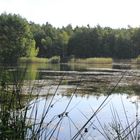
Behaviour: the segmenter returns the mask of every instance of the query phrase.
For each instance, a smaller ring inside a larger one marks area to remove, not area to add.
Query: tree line
[[[65,27],[57,28],[53,26],[47,22],[44,25],[36,24],[33,22],[28,22],[24,17],[23,19],[20,15],[4,13],[0,15],[0,62],[15,62],[18,58],[23,57],[38,57],[49,58],[53,56],[59,56],[62,58],[69,58],[73,57],[78,58],[101,57],[110,57],[116,59],[129,59],[138,57],[140,53],[140,28],[133,28],[129,26],[127,28],[113,29],[109,27],[102,27],[98,25],[94,27],[90,27],[89,25],[80,27],[78,26],[74,28],[70,24]]]

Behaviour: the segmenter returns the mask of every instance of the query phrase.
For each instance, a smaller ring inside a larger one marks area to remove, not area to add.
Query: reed
[[[48,58],[44,58],[30,57],[21,57],[19,60],[19,62],[24,63],[48,63]]]
[[[60,63],[60,56],[54,56],[50,58],[45,58],[31,57],[22,57],[19,59],[19,63],[52,63],[53,64]]]
[[[12,139],[16,140],[20,139],[22,140],[27,139],[32,140],[36,140],[43,139],[41,140],[50,139],[59,139],[61,130],[62,124],[67,122],[66,126],[69,130],[69,137],[68,139],[72,140],[81,139],[86,140],[91,133],[90,129],[94,132],[95,129],[102,135],[104,139],[108,140],[112,139],[121,140],[126,139],[139,140],[139,131],[138,127],[140,123],[137,116],[135,122],[129,122],[126,110],[122,100],[122,104],[127,125],[124,127],[120,120],[119,115],[114,107],[111,108],[111,111],[113,119],[113,123],[106,125],[101,123],[100,119],[98,118],[98,114],[102,111],[108,102],[110,96],[118,86],[118,85],[123,78],[125,73],[120,78],[117,82],[116,85],[107,90],[106,97],[92,114],[89,118],[86,116],[85,112],[81,112],[86,119],[85,123],[80,127],[74,122],[70,114],[73,109],[75,109],[76,105],[71,108],[69,108],[72,103],[73,98],[76,94],[80,84],[83,82],[82,76],[79,77],[79,81],[76,85],[74,90],[72,92],[69,97],[69,101],[65,105],[63,111],[53,116],[49,116],[49,114],[54,108],[57,105],[58,99],[56,102],[55,97],[57,96],[57,92],[61,84],[63,84],[65,78],[65,74],[62,74],[59,80],[55,81],[56,87],[52,96],[49,95],[49,89],[45,96],[41,98],[42,87],[46,85],[44,81],[34,81],[34,83],[29,83],[27,87],[29,89],[27,98],[24,102],[23,97],[24,75],[25,77],[26,68],[22,73],[20,69],[12,71],[11,75],[8,71],[7,72],[4,68],[0,75],[0,100],[0,139]],[[101,127],[101,129],[94,125],[94,120],[97,119]],[[42,110],[40,113],[39,107],[39,103],[43,101]],[[71,131],[74,126],[76,132],[74,135]],[[39,85],[37,84],[42,84],[38,88],[34,85]],[[33,95],[36,90],[37,92],[36,96]],[[54,86],[53,82],[50,86],[50,90],[53,84]],[[138,108],[136,113],[138,116]],[[62,97],[59,100],[60,100],[64,97]],[[38,116],[39,113],[40,119]]]
[[[60,56],[54,56],[50,58],[49,58],[48,62],[51,63],[55,64],[60,63]]]
[[[140,56],[139,56],[134,60],[136,61],[132,60],[138,64],[140,64]]]
[[[112,58],[86,58],[84,59],[72,59],[68,62],[71,63],[79,63],[92,64],[112,64],[113,61]]]

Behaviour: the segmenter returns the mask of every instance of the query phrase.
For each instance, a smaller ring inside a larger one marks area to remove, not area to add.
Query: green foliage
[[[67,52],[67,45],[70,37],[69,36],[67,32],[62,30],[58,35],[58,38],[59,46],[61,46],[61,52],[60,56],[63,58],[66,56]]]
[[[59,56],[64,60],[68,58],[73,55],[78,58],[109,57],[116,59],[129,59],[138,57],[140,54],[140,28],[134,28],[128,27],[126,30],[125,28],[119,29],[114,29],[107,27],[103,28],[98,25],[92,28],[88,25],[87,27],[81,26],[83,27],[78,27],[78,26],[74,28],[70,25],[60,28],[56,28],[47,22],[42,25],[36,24],[32,22],[29,24],[27,20],[18,15],[6,14],[5,13],[0,15],[0,62],[16,62],[18,58],[23,57],[33,57],[50,58],[54,56]]]
[[[75,33],[70,39],[68,45],[68,54],[71,55],[75,55],[75,57],[80,58],[99,57],[109,57],[123,59],[127,59],[137,57],[138,54],[135,53],[137,47],[135,47],[135,43],[136,43],[133,38],[133,37],[135,33],[135,28],[125,29],[113,29],[106,27],[107,28],[103,28],[99,26],[92,28],[76,28],[76,32]]]
[[[45,38],[41,39],[41,42],[44,47],[46,47],[53,45],[52,44],[52,39],[49,37],[47,37],[44,39]]]
[[[50,58],[48,62],[51,63],[55,63],[53,64],[60,63],[60,56],[54,56]]]
[[[134,61],[133,59],[134,63],[136,63],[140,64],[140,56],[138,56]]]
[[[86,58],[84,59],[74,59],[70,60],[70,63],[74,63],[72,62],[77,63],[91,64],[112,64],[112,58]]]
[[[30,53],[30,55],[36,55],[37,51],[36,52],[32,52],[34,51],[34,48],[31,47],[35,47],[34,44],[34,42],[32,34],[30,30],[30,27],[26,19],[22,18],[21,16],[17,15],[7,14],[5,13],[0,15],[0,56],[1,60],[0,62],[7,62],[5,63],[12,62],[16,62],[19,57],[29,55],[29,51]]]
[[[43,58],[31,57],[21,57],[19,60],[19,62],[24,63],[48,63],[48,59],[47,58]]]
[[[56,29],[51,24],[47,23],[46,24],[41,26],[33,24],[30,26],[35,29],[33,30],[34,38],[36,42],[36,47],[39,47],[39,57],[46,57],[59,56],[62,58],[67,58],[73,55],[77,58],[81,58],[100,57],[109,57],[117,59],[125,59],[136,58],[140,53],[139,44],[139,28],[133,28],[129,27],[128,29],[123,28],[121,29],[114,29],[107,27],[103,28],[99,26],[99,25],[93,28],[92,29],[89,25],[86,27],[78,27],[78,26],[73,29],[71,25],[64,27]]]
[[[39,51],[38,47],[37,50],[35,46],[35,41],[34,40],[30,40],[30,41],[29,45],[31,46],[27,46],[28,48],[26,56],[29,57],[36,57]]]
[[[36,47],[39,47],[39,50],[38,57],[49,57],[49,58],[53,56],[66,56],[67,54],[67,46],[69,39],[72,35],[73,34],[73,30],[71,25],[66,26],[68,27],[64,27],[61,29],[57,28],[59,29],[54,28],[51,24],[47,23],[41,26],[33,23],[31,25],[31,29],[33,33],[34,38],[36,42]]]

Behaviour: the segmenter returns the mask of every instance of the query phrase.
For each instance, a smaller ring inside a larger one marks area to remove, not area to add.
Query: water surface
[[[129,64],[124,67],[119,64],[111,65],[70,65],[62,64],[64,65],[44,64],[32,64],[28,65],[20,65],[18,70],[14,67],[8,67],[9,75],[16,75],[17,79],[20,79],[24,75],[24,84],[22,92],[24,94],[32,93],[32,95],[40,95],[33,98],[26,103],[29,107],[27,116],[30,121],[34,120],[37,123],[39,123],[44,115],[43,126],[44,130],[42,134],[42,139],[48,139],[52,134],[52,139],[59,139],[65,140],[72,139],[75,134],[85,125],[85,126],[78,138],[89,140],[92,139],[96,139],[101,140],[111,138],[111,139],[115,138],[116,133],[115,131],[115,127],[125,130],[129,125],[131,129],[138,123],[139,119],[139,110],[140,100],[139,92],[140,90],[138,85],[139,83],[139,66]],[[87,122],[92,116],[92,119],[87,123]],[[91,116],[96,112],[97,115]],[[123,72],[125,74],[123,77]],[[121,82],[119,80],[122,78]]]

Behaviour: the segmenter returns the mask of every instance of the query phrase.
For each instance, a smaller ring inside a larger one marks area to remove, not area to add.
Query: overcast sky
[[[84,25],[85,27],[88,23],[92,27],[97,25],[98,24],[104,27],[104,26],[108,26],[113,28],[117,28],[126,27],[129,25],[133,27],[139,27],[140,25],[140,0],[0,0],[0,13],[6,12],[9,13],[14,13],[19,14],[23,17],[30,21],[41,24],[48,22],[57,27],[65,26],[69,24],[71,24],[74,26],[78,25],[80,26]]]

